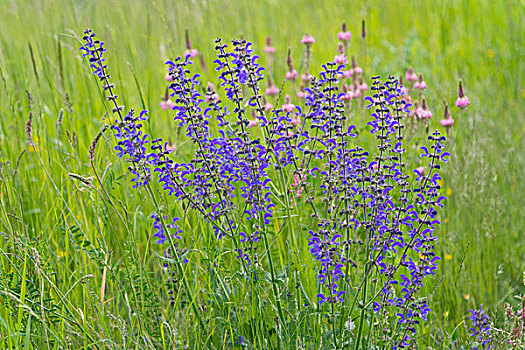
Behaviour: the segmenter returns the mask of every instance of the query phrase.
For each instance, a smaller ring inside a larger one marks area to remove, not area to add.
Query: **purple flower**
[[[294,206],[313,217],[306,238],[315,267],[318,308],[324,314],[329,308],[334,319],[348,311],[354,316],[354,304],[362,307],[356,322],[365,325],[369,317],[393,321],[391,347],[406,348],[414,344],[419,323],[426,321],[431,311],[422,290],[427,280],[437,272],[439,258],[435,252],[439,222],[438,211],[446,198],[440,195],[439,170],[450,154],[444,151],[445,138],[437,131],[428,136],[428,144],[421,147],[420,161],[414,175],[412,164],[406,164],[405,121],[411,110],[405,99],[406,89],[391,76],[384,80],[373,76],[370,88],[371,96],[365,98],[371,117],[368,123],[374,147],[368,150],[361,146],[345,110],[348,96],[340,81],[344,76],[346,59],[326,63],[317,77],[311,77],[304,89],[304,104],[294,105],[288,96],[268,109],[260,86],[265,76],[251,44],[243,39],[226,44],[218,38],[215,43],[218,85],[202,88],[200,76],[194,73],[192,60],[180,57],[166,62],[170,79],[169,98],[172,103],[171,116],[188,140],[188,158],[175,159],[165,143],[144,133],[143,123],[147,120],[146,111],[135,117],[133,110],[112,125],[117,141],[116,154],[128,163],[134,188],[148,188],[152,182],[157,182],[171,201],[182,202],[183,209],[198,215],[218,239],[231,239],[229,251],[251,282],[263,283],[256,269],[266,266],[258,260],[261,249],[270,268],[272,284],[276,280],[270,245],[274,226],[282,226],[284,211]],[[154,235],[160,244],[182,238],[182,232],[173,216],[158,212],[152,215]],[[184,251],[176,246],[165,253],[171,259],[186,259]],[[85,51],[90,55],[99,53],[102,46],[93,41],[87,43]],[[287,196],[290,188],[301,189],[301,196]],[[296,80],[290,56],[288,56],[289,75]],[[272,94],[279,92],[272,81],[268,79]],[[277,288],[272,288],[279,309],[279,293]],[[354,76],[361,75],[354,60]],[[343,55],[346,49],[342,44],[338,52]],[[287,323],[280,309],[280,322]],[[98,59],[93,69],[99,73]],[[361,281],[356,285],[351,284],[353,280]],[[313,41],[306,42],[308,50]]]
[[[492,345],[490,345],[491,339],[491,325],[490,318],[488,317],[483,309],[482,303],[478,309],[469,309],[470,314],[469,318],[472,323],[470,329],[471,333],[470,334],[476,341],[478,344],[473,349],[480,350],[492,349]]]

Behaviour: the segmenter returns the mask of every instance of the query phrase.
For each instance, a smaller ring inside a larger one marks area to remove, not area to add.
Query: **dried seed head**
[[[26,91],[27,95],[29,104],[28,103],[29,113],[28,120],[26,123],[26,136],[28,140],[30,146],[33,146],[32,137],[32,131],[33,113],[32,108],[33,110],[33,99],[31,94],[27,89]]]
[[[97,134],[93,140],[89,148],[89,158],[91,162],[92,164],[94,160],[94,155],[97,145],[103,134],[108,128],[107,124],[106,126],[105,124],[104,126]]]
[[[32,145],[33,147],[32,136],[32,126],[33,114],[30,110],[28,120],[26,124],[26,136],[31,147]]]
[[[91,186],[92,184],[91,179],[74,173],[68,173],[68,176],[75,180],[79,181],[85,185],[87,186]]]

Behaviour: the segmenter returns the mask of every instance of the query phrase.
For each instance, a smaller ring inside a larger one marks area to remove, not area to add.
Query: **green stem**
[[[286,332],[287,334],[284,316],[278,292],[276,285],[275,273],[274,268],[273,261],[269,247],[268,239],[266,233],[265,233],[263,239],[264,237],[264,240],[265,248],[267,252],[270,269],[271,276],[272,280],[272,290],[275,298],[278,310],[279,318],[282,327],[286,335]]]
[[[364,302],[366,301],[367,289],[367,284],[368,278],[365,278],[364,282],[363,293],[363,304],[361,312],[360,323],[357,337],[356,342],[355,350],[358,350],[359,348],[362,332],[364,322],[365,314],[366,306],[365,308]]]

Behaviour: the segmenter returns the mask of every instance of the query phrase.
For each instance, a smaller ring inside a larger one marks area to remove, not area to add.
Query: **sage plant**
[[[169,92],[163,101],[169,101],[172,119],[191,144],[191,157],[175,156],[167,142],[143,132],[148,114],[119,106],[102,54],[106,51],[91,31],[86,30],[82,49],[96,75],[100,80],[118,118],[112,122],[117,156],[126,161],[134,189],[148,193],[155,205],[152,226],[153,235],[164,250],[164,266],[178,265],[180,274],[170,276],[170,281],[182,279],[187,294],[192,290],[180,264],[190,267],[200,258],[184,246],[191,236],[205,235],[200,231],[187,232],[179,219],[198,220],[215,235],[223,250],[217,250],[224,258],[213,257],[199,263],[219,261],[238,277],[221,279],[225,290],[236,289],[246,297],[244,304],[230,305],[219,310],[220,317],[214,318],[192,303],[194,315],[199,321],[201,334],[206,334],[222,319],[237,315],[225,332],[230,343],[257,348],[285,348],[307,344],[317,347],[359,349],[363,347],[402,349],[414,347],[419,323],[427,321],[430,311],[425,286],[438,269],[435,251],[440,209],[445,198],[440,194],[439,169],[450,153],[444,151],[445,139],[438,131],[428,134],[428,145],[421,147],[421,155],[427,168],[418,168],[407,159],[406,126],[412,107],[406,96],[407,89],[395,78],[372,77],[369,97],[362,98],[368,87],[355,60],[346,68],[349,35],[346,31],[335,60],[324,64],[316,77],[308,69],[302,89],[304,99],[294,102],[288,94],[283,100],[271,77],[265,82],[264,70],[251,42],[237,38],[226,44],[219,38],[215,42],[217,84],[204,81],[193,67],[193,54],[187,54],[167,62]],[[367,125],[371,138],[357,137],[347,109],[351,99],[365,102],[372,115]],[[169,199],[163,206],[186,209],[173,216],[174,210],[162,210],[151,186],[164,190]],[[298,77],[289,55],[286,79],[294,82]],[[293,264],[292,254],[304,257],[303,250],[310,256],[298,266]],[[420,74],[417,89],[424,90],[427,86]],[[304,42],[310,50],[314,37],[305,36]],[[286,243],[280,246],[274,242],[285,236]],[[311,273],[315,276],[314,280],[302,277]],[[243,323],[248,313],[253,321]],[[351,88],[344,80],[351,79]]]
[[[480,305],[479,309],[471,309],[469,318],[471,322],[470,333],[471,337],[476,340],[476,344],[472,349],[479,350],[492,349],[492,346],[490,345],[491,339],[491,327],[492,329],[491,320],[483,309],[483,305]]]

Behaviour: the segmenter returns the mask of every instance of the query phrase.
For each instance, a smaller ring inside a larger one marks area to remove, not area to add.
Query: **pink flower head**
[[[294,111],[295,107],[296,106],[291,103],[290,95],[286,95],[285,98],[285,102],[282,107],[282,110],[285,112],[289,113]]]
[[[294,174],[294,180],[292,184],[292,188],[293,186],[294,188],[298,186],[301,181],[298,174]]]
[[[297,174],[294,174],[294,186],[292,187],[297,187],[300,183],[305,181],[307,176],[307,173],[303,173],[301,177]]]
[[[360,81],[359,89],[362,91],[364,91],[368,89],[368,85],[364,82],[363,78],[360,78],[359,83]]]
[[[349,72],[350,77],[359,76],[361,73],[362,75],[362,69],[358,66],[356,61],[355,56],[352,56],[351,65],[352,69],[351,67],[348,72]]]
[[[418,119],[422,119],[423,113],[424,112],[422,107],[420,106],[418,101],[415,101],[414,104],[414,108],[410,111],[409,115],[410,117],[414,117]]]
[[[294,80],[294,81],[298,79],[298,74],[296,70],[294,69],[292,61],[291,51],[289,49],[287,56],[287,62],[288,70],[285,76],[285,79],[288,80]]]
[[[421,107],[422,111],[420,119],[429,119],[432,117],[432,113],[429,108],[427,102],[425,98],[423,98],[422,101],[422,105]]]
[[[348,85],[344,83],[342,89],[342,90],[344,94],[341,98],[343,101],[348,102],[352,100],[354,96],[352,91],[348,86]]]
[[[294,115],[291,120],[290,124],[296,126],[300,126],[301,124],[301,120],[299,116],[300,115]]]
[[[306,45],[308,46],[312,45],[315,41],[315,39],[312,35],[308,34],[307,34],[303,36],[301,40],[301,43]]]
[[[258,125],[259,121],[258,119],[254,119],[252,120],[248,120],[248,128],[252,128]]]
[[[342,32],[341,30],[338,34],[338,39],[342,41],[348,42],[350,41],[352,36],[351,32],[347,30],[347,26],[346,23],[343,23],[342,28]]]
[[[412,67],[409,67],[406,73],[406,79],[408,83],[412,81],[415,82],[417,80],[417,76]]]
[[[340,98],[344,101],[347,102],[352,100],[354,96],[353,95],[352,91],[348,91]]]
[[[301,91],[300,89],[297,93],[298,98],[303,99],[308,95],[306,92],[301,89]]]
[[[348,62],[348,61],[345,54],[340,54],[342,55],[336,55],[334,58],[334,63],[339,64],[347,64]]]
[[[268,86],[266,90],[266,95],[273,96],[277,95],[279,93],[279,89],[277,87],[270,78],[268,81]]]
[[[169,138],[168,143],[166,146],[166,150],[171,153],[172,152],[176,150],[176,146],[174,145],[173,144],[171,138],[170,140]]]
[[[174,80],[168,72],[165,76],[165,80],[169,82],[175,81]]]
[[[450,113],[448,104],[444,100],[444,114],[443,118],[440,122],[440,124],[446,128],[448,132],[448,129],[454,124],[454,120],[451,115]]]
[[[455,103],[457,107],[461,108],[459,109],[465,109],[468,105],[469,107],[470,102],[468,97],[467,96],[463,96],[465,97],[459,98],[457,99]]]
[[[273,109],[273,105],[268,102],[267,101],[265,97],[263,95],[263,101],[262,99],[263,107],[266,111],[269,111]]]
[[[348,62],[348,61],[344,52],[344,47],[343,43],[340,42],[338,45],[338,53],[334,58],[334,62],[337,64],[347,64]]]
[[[303,185],[306,179],[307,175],[306,173],[303,173],[301,176],[297,174],[294,174],[294,179],[292,185],[292,189],[297,189],[296,197],[299,199],[303,190]]]
[[[461,109],[465,109],[470,103],[469,98],[465,95],[463,85],[461,78],[459,82],[458,93],[458,98],[455,103],[457,107],[458,107]]]
[[[160,105],[161,109],[166,110],[172,110],[175,105],[170,99],[166,99],[168,100],[162,100],[160,103]]]
[[[357,98],[362,96],[362,93],[360,87],[358,85],[354,84],[352,88],[353,94],[353,98]]]
[[[275,47],[271,46],[271,41],[270,37],[267,37],[266,42],[266,46],[264,48],[264,52],[269,55],[273,55],[275,52]]]
[[[294,81],[298,79],[298,72],[294,69],[291,70],[286,72],[285,77],[286,80],[290,80]]]
[[[187,58],[188,56],[192,58],[195,58],[197,56],[198,52],[198,50],[196,49],[188,49],[183,53],[184,58]]]
[[[313,74],[312,76],[308,71],[306,72],[302,74],[301,73],[301,78],[303,82],[308,82],[313,78]]]
[[[447,128],[451,127],[454,123],[454,119],[453,118],[449,118],[447,119],[442,119],[440,122],[441,125]]]
[[[214,86],[212,83],[208,82],[208,83],[205,96],[205,101],[208,103],[215,103],[219,101],[219,97],[214,88]]]
[[[414,84],[414,88],[424,90],[427,88],[427,84],[426,83],[423,79],[423,77],[422,73],[419,73],[419,76],[418,81]]]
[[[422,176],[423,176],[425,172],[426,168],[423,166],[418,166],[420,167],[416,168],[416,171],[418,171],[421,177]]]
[[[341,55],[345,53],[344,50],[344,44],[340,42],[339,41],[337,51],[339,55]]]
[[[415,114],[418,120],[419,119],[423,119],[424,110],[422,110],[424,109],[420,106],[415,109]]]

